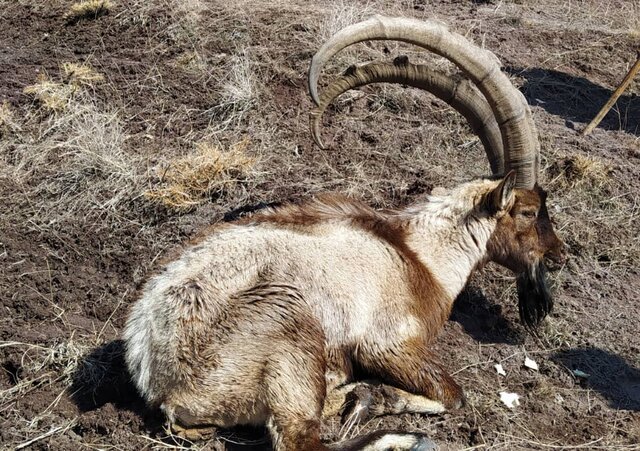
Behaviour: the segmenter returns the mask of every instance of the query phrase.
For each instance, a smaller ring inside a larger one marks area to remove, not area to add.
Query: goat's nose
[[[554,271],[559,269],[566,264],[569,255],[567,246],[563,242],[558,248],[550,250],[546,253],[544,257],[546,266],[549,270]]]
[[[566,263],[569,257],[569,250],[568,246],[565,243],[561,243],[559,254],[559,259],[562,264]]]

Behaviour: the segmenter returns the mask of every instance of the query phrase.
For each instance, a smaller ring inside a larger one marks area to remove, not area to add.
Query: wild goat
[[[546,194],[537,185],[538,141],[526,101],[501,71],[497,58],[436,23],[406,19],[379,17],[342,29],[315,54],[309,74],[310,91],[318,106],[311,114],[313,135],[320,145],[318,122],[326,106],[339,94],[353,87],[382,81],[412,85],[435,93],[467,117],[484,144],[494,173],[507,172],[503,177],[468,182],[416,205],[397,211],[375,211],[362,203],[339,196],[321,196],[309,203],[269,209],[251,217],[213,227],[147,282],[140,299],[133,307],[124,335],[127,343],[126,360],[134,382],[149,404],[162,408],[173,430],[194,438],[202,428],[267,423],[276,450],[430,449],[432,443],[420,434],[378,432],[329,446],[320,443],[319,424],[327,398],[341,402],[354,386],[354,368],[387,384],[390,397],[372,411],[379,413],[419,412],[434,413],[463,406],[463,391],[441,365],[429,346],[450,314],[453,302],[475,269],[492,260],[518,273],[521,319],[528,324],[537,324],[552,308],[544,277],[544,257],[561,262],[564,258],[563,244],[554,233],[545,205]],[[451,59],[479,88],[400,59],[391,64],[373,64],[353,69],[330,85],[322,99],[317,97],[317,78],[325,61],[341,49],[356,42],[375,39],[392,39],[413,43]]]

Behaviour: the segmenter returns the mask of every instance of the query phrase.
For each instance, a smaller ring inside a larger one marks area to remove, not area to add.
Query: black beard
[[[553,300],[547,284],[546,277],[547,269],[542,261],[528,267],[528,270],[518,275],[517,280],[517,285],[520,319],[527,327],[534,328],[552,311],[553,305]]]

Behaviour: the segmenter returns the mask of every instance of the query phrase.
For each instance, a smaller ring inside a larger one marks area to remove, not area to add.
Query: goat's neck
[[[408,245],[417,254],[420,259],[430,270],[436,280],[442,286],[449,298],[448,302],[452,303],[465,286],[474,269],[486,262],[488,241],[495,228],[495,220],[468,215],[460,214],[455,207],[443,202],[431,202],[421,211],[413,216],[408,222]]]

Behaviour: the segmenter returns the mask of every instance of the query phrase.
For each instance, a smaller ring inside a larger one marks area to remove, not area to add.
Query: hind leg
[[[186,439],[190,441],[195,441],[209,439],[214,438],[218,429],[214,426],[204,426],[200,427],[196,426],[190,427],[185,427],[177,423],[172,423],[169,427],[170,431],[177,436]]]
[[[267,426],[272,437],[275,451],[324,451],[328,449],[320,441],[320,428],[321,414],[326,393],[326,383],[325,374],[327,370],[325,347],[325,338],[319,323],[303,310],[283,312],[279,319],[281,332],[271,345],[271,352],[264,370],[264,398],[270,412]]]
[[[267,425],[274,443],[274,449],[278,451],[305,450],[314,451],[327,450],[320,442],[320,421],[325,392],[324,361],[321,353],[314,353],[307,349],[301,348],[292,343],[285,351],[273,355],[273,360],[267,365],[265,383],[267,391],[267,403],[271,412]],[[307,341],[305,347],[310,346]]]

